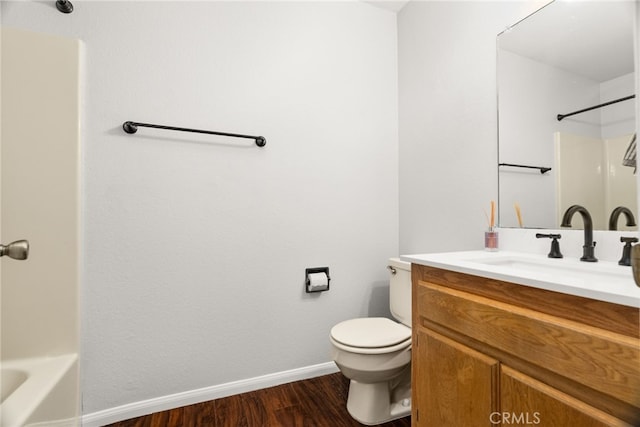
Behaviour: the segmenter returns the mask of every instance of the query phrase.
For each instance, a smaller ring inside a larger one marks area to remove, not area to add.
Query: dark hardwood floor
[[[348,380],[340,373],[333,374],[286,384],[274,387],[178,408],[112,424],[107,427],[197,427],[202,426],[225,427],[356,427],[361,425],[350,417],[346,409],[346,401],[348,390]],[[385,427],[411,427],[410,416],[381,425]]]

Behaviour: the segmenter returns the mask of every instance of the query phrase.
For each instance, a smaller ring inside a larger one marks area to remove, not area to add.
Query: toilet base
[[[406,369],[399,379],[393,384],[387,381],[376,383],[363,383],[352,380],[350,382],[347,404],[347,409],[350,415],[357,421],[365,425],[376,425],[411,415],[411,402],[410,369]]]

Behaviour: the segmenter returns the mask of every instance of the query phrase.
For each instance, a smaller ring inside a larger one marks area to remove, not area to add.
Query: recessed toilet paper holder
[[[305,289],[307,293],[321,292],[330,290],[329,289],[330,278],[329,273],[329,267],[318,267],[314,268],[309,268],[305,269]],[[322,275],[323,272],[326,276],[326,280]]]

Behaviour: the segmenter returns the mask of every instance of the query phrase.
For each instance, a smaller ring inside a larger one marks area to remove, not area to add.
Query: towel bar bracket
[[[132,134],[136,133],[138,129],[136,125],[129,121],[123,123],[123,130],[127,133]]]

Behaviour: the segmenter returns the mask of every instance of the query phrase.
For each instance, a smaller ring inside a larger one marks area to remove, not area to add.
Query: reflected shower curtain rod
[[[566,114],[557,114],[557,120],[560,121],[565,118],[574,115],[589,111],[617,103],[635,98],[635,95],[632,95],[614,100],[601,104],[591,107],[580,110]]]
[[[266,144],[266,139],[262,136],[255,136],[222,132],[211,131],[194,129],[159,125],[136,122],[131,121],[127,121],[122,124],[123,130],[127,133],[132,134],[136,133],[139,127],[145,127],[168,130],[181,131],[185,132],[209,134],[222,136],[242,138],[253,139],[258,147],[264,147]]]

